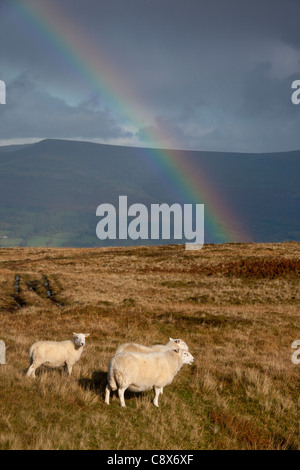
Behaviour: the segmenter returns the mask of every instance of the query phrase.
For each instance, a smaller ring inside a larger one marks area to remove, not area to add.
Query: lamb
[[[182,340],[181,339],[177,339],[169,338],[169,342],[168,343],[164,345],[158,344],[151,346],[150,347],[135,343],[126,343],[119,346],[115,354],[117,354],[121,352],[135,352],[148,353],[158,351],[164,351],[178,347],[184,350],[188,351],[188,347],[186,343]]]
[[[86,338],[89,334],[78,333],[73,333],[73,338],[70,340],[58,342],[54,341],[38,341],[31,346],[29,350],[30,366],[27,372],[27,377],[36,377],[35,372],[37,368],[44,364],[52,368],[64,366],[67,368],[68,375],[71,375],[73,366],[78,362],[82,354],[84,347]]]
[[[105,403],[109,405],[110,392],[118,389],[118,394],[122,408],[126,406],[124,398],[124,393],[126,389],[135,392],[139,392],[154,389],[155,395],[153,403],[158,408],[158,399],[162,388],[171,383],[183,364],[192,364],[194,358],[189,352],[179,348],[172,348],[174,349],[164,351],[147,353],[133,352],[123,352],[119,353],[112,358],[109,364],[108,373],[108,382],[105,393]]]

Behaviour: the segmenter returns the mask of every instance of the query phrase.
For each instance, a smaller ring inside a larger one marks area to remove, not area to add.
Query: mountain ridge
[[[17,148],[0,151],[0,238],[7,235],[8,239],[0,239],[0,246],[100,246],[95,234],[97,219],[95,215],[97,206],[104,202],[117,204],[119,195],[127,195],[130,204],[138,202],[148,205],[154,203],[195,203],[195,200],[188,200],[182,190],[183,179],[176,182],[170,173],[164,172],[160,161],[152,149],[58,139],[46,139]],[[168,150],[168,156],[190,165],[196,178],[199,174],[199,201],[210,207],[209,193],[218,196],[236,215],[236,221],[249,232],[249,238],[256,242],[300,240],[299,218],[300,196],[298,177],[300,170],[300,151],[268,153],[244,153]],[[221,237],[206,220],[206,242],[219,243]],[[225,214],[220,226],[227,224],[227,232],[234,224],[234,220],[225,220]],[[233,239],[238,234],[232,232]]]

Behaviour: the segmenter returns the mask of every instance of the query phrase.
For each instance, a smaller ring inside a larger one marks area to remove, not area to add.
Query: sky
[[[46,138],[71,139],[121,145],[236,152],[274,152],[300,149],[300,106],[291,104],[292,82],[300,78],[300,2],[296,0],[127,0],[0,0],[0,79],[6,83],[6,105],[0,105],[0,145],[34,142]]]

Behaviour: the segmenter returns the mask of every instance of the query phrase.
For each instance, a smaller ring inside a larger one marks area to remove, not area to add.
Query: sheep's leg
[[[154,391],[155,395],[153,402],[156,407],[159,407],[158,402],[159,394],[160,396],[162,388],[160,387],[154,387]]]
[[[42,362],[33,362],[28,369],[27,373],[27,377],[31,377],[31,376],[35,378],[36,377],[35,373],[36,369],[42,365],[44,363]]]
[[[122,407],[126,407],[126,406],[124,398],[124,393],[126,389],[127,388],[119,388],[118,391],[118,393],[120,401]]]
[[[67,372],[70,377],[71,375],[73,366],[67,363],[66,366]]]
[[[109,384],[106,385],[105,394],[105,403],[109,405],[110,399],[110,393],[112,389],[111,388],[109,385]]]
[[[28,369],[26,376],[28,377],[32,376],[35,377],[35,369],[32,363]]]

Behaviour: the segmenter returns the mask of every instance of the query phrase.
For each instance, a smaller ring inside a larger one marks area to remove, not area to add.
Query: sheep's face
[[[186,343],[181,339],[175,339],[169,338],[169,340],[175,343],[176,343],[177,346],[182,349],[188,351],[189,348],[188,347]]]
[[[74,342],[76,346],[81,347],[85,345],[85,340],[89,335],[90,334],[86,334],[78,333],[80,334],[74,333],[73,334],[74,338]]]
[[[187,351],[183,350],[179,348],[178,349],[174,349],[180,356],[184,364],[188,364],[191,365],[193,363],[194,359],[194,357]]]

